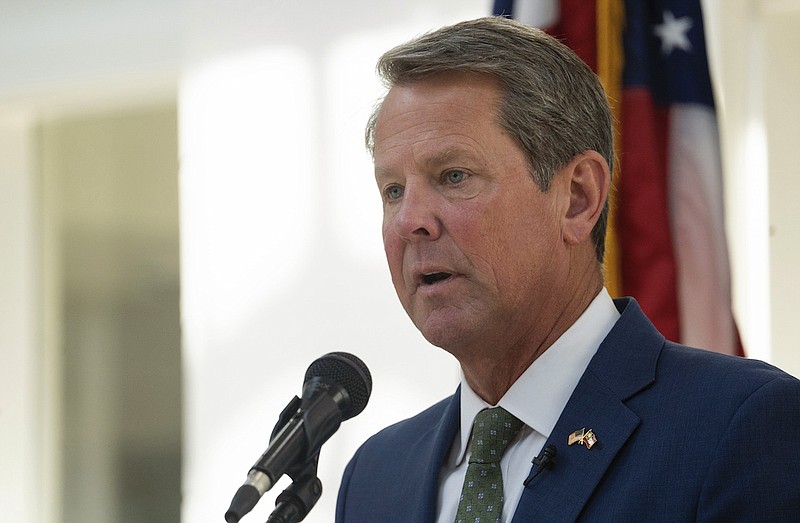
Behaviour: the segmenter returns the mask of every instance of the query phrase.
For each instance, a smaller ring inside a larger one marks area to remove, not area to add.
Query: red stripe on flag
[[[622,254],[621,266],[623,293],[634,296],[661,333],[671,340],[680,341],[680,332],[676,285],[676,268],[670,229],[667,184],[667,108],[655,108],[650,92],[644,88],[627,88],[623,90],[621,118],[622,129],[620,166],[621,174],[616,184],[618,197],[616,226]]]
[[[560,40],[572,49],[585,62],[590,66],[593,71],[597,72],[597,50],[595,0],[560,0],[560,18],[554,27],[546,31]]]

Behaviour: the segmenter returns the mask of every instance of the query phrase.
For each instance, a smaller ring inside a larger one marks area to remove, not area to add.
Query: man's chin
[[[441,348],[457,357],[462,347],[468,346],[476,341],[474,325],[453,311],[448,314],[443,314],[440,310],[428,315],[424,320],[419,322],[415,321],[415,324],[427,341],[433,345]]]

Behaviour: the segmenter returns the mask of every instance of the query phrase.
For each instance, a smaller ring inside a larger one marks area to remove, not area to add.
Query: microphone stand
[[[319,455],[318,453],[305,463],[288,473],[294,482],[276,498],[276,507],[269,517],[266,523],[296,523],[302,521],[320,498],[322,491],[322,485],[317,475],[317,468]]]

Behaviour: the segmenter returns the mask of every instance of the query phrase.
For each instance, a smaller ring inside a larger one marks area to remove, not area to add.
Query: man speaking
[[[428,341],[454,355],[462,369],[462,382],[453,396],[371,437],[357,452],[345,471],[335,517],[339,523],[646,521],[800,521],[800,484],[793,475],[800,467],[800,382],[772,366],[677,345],[658,333],[632,298],[612,300],[604,287],[602,267],[613,156],[612,120],[605,95],[595,75],[572,51],[544,33],[508,19],[491,17],[461,23],[421,36],[384,54],[377,67],[389,90],[367,125],[367,144],[374,158],[375,176],[383,203],[383,241],[394,287],[407,314]]]

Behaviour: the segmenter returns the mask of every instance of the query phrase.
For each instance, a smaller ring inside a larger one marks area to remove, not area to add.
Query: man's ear
[[[569,179],[569,206],[564,216],[563,238],[568,244],[575,245],[585,241],[590,237],[592,229],[597,222],[606,203],[610,188],[610,169],[604,157],[595,151],[586,151],[576,156],[563,170],[562,174]]]

